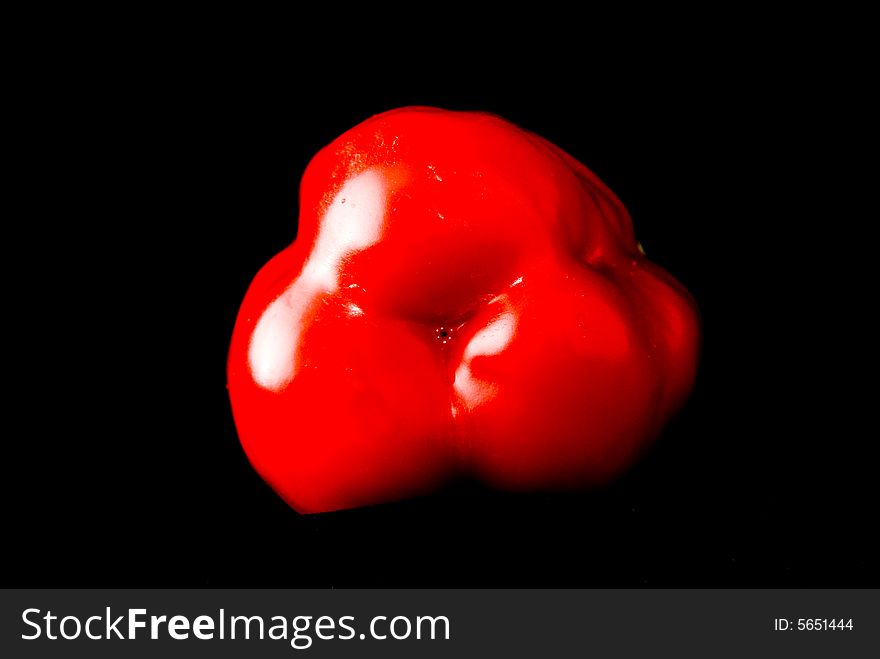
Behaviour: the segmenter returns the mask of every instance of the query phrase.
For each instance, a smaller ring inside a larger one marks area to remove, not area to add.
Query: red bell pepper
[[[552,144],[493,115],[407,107],[378,115],[342,135],[316,155],[302,178],[298,238],[259,272],[244,299],[233,335],[228,364],[228,386],[239,436],[252,465],[289,504],[301,512],[318,512],[384,502],[430,491],[452,475],[470,475],[499,488],[518,490],[582,488],[605,483],[628,467],[680,405],[692,387],[697,357],[698,324],[694,301],[680,284],[642,255],[626,210],[608,188],[582,164]]]

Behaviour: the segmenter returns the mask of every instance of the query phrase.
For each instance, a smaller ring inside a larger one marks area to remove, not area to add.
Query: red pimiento
[[[408,107],[378,115],[350,130],[316,155],[302,179],[298,238],[259,272],[244,299],[233,335],[228,366],[229,390],[240,440],[254,467],[289,504],[300,512],[318,512],[388,501],[428,491],[453,474],[469,474],[498,487],[517,490],[577,488],[604,483],[628,467],[683,401],[693,385],[699,330],[694,303],[683,287],[641,254],[627,213],[615,196],[584,166],[548,142],[493,115]]]

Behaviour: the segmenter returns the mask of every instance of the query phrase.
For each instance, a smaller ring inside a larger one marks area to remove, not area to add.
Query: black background
[[[402,53],[381,58],[352,53],[345,66],[316,65],[321,55],[200,51],[160,61],[155,48],[118,60],[102,49],[75,62],[51,57],[27,131],[36,187],[23,223],[32,235],[19,245],[28,264],[14,270],[9,324],[24,335],[8,358],[22,367],[23,393],[8,400],[24,430],[9,431],[5,450],[7,586],[551,586],[562,587],[877,586],[874,486],[868,446],[875,440],[855,419],[868,401],[868,387],[855,387],[846,368],[860,368],[854,294],[837,279],[843,232],[859,243],[859,232],[838,191],[840,157],[831,152],[843,128],[817,105],[835,91],[817,72],[820,59],[790,56],[750,62],[735,48],[648,52],[627,63],[617,52],[595,60],[559,52],[545,61],[496,53],[476,55],[458,69]],[[704,326],[704,346],[695,394],[649,455],[621,481],[603,490],[575,495],[504,495],[462,483],[427,499],[308,517],[297,516],[252,471],[238,443],[225,388],[225,357],[238,305],[258,268],[295,237],[298,180],[312,155],[334,137],[374,113],[411,103],[495,112],[557,143],[596,172],[627,205],[648,256],[671,271],[698,299]]]

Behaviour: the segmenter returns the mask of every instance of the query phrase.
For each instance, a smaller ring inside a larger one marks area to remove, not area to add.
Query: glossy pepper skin
[[[614,194],[581,163],[545,140],[492,115],[406,107],[375,116],[342,135],[313,158],[301,183],[299,232],[295,241],[257,274],[240,309],[229,354],[228,385],[239,438],[253,466],[292,507],[305,514],[379,503],[428,492],[453,475],[469,475],[500,488],[522,491],[589,487],[607,482],[629,466],[686,398],[693,384],[698,348],[698,322],[694,303],[684,288],[641,253],[626,211]]]

